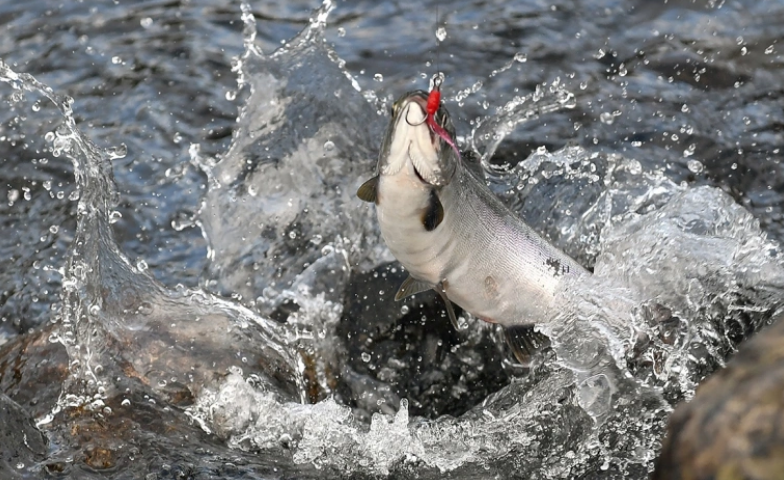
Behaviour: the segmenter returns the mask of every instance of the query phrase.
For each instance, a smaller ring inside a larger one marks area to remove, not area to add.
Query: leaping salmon
[[[391,252],[410,274],[396,295],[396,301],[433,288],[444,299],[450,320],[458,326],[451,302],[483,320],[503,325],[511,348],[521,363],[528,360],[540,341],[532,326],[546,319],[549,311],[556,307],[556,289],[566,276],[590,274],[581,265],[542,238],[501,202],[489,189],[485,182],[467,167],[455,146],[455,130],[449,115],[439,98],[422,90],[403,94],[392,106],[392,116],[381,145],[376,174],[359,188],[357,194],[360,199],[375,203],[381,234]]]

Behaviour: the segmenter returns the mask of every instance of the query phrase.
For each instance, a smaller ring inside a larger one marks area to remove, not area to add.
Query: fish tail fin
[[[507,343],[512,352],[519,363],[525,366],[530,366],[536,356],[540,355],[544,350],[550,346],[550,341],[547,336],[535,330],[533,325],[517,325],[504,328],[504,332]]]

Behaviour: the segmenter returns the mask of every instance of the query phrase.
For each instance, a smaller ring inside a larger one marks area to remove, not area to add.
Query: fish
[[[483,321],[503,325],[507,343],[519,362],[526,364],[547,342],[547,338],[533,328],[561,305],[556,291],[568,276],[591,275],[584,267],[539,235],[495,196],[485,182],[482,174],[461,156],[455,145],[455,129],[448,111],[439,100],[437,111],[427,102],[434,97],[422,90],[404,93],[392,104],[391,117],[381,144],[375,175],[360,186],[356,195],[362,200],[374,204],[382,237],[393,255],[409,273],[396,295],[396,301],[432,289],[443,298],[451,323],[458,325],[452,302]]]

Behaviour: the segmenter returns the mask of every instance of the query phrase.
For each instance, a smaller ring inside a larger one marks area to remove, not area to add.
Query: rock
[[[780,316],[774,325],[763,330],[745,344],[723,370],[719,371],[698,388],[696,395],[690,402],[681,404],[670,417],[667,434],[652,480],[765,480],[784,479],[784,323]]]
[[[0,393],[0,431],[0,478],[7,479],[23,478],[17,473],[30,464],[40,462],[47,452],[47,439],[35,426],[34,421],[24,409],[6,395]]]

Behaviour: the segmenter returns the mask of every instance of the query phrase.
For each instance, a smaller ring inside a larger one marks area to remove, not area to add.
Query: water
[[[613,478],[647,478],[668,414],[746,338],[780,309],[784,276],[777,250],[781,240],[780,149],[784,110],[777,82],[783,62],[778,43],[784,5],[771,2],[568,3],[459,2],[439,7],[441,49],[436,53],[435,4],[359,2],[317,5],[307,2],[240,5],[214,2],[60,5],[37,1],[0,6],[2,99],[0,140],[4,236],[0,397],[5,424],[19,425],[3,436],[3,478],[127,478],[428,477]],[[547,328],[555,353],[529,370],[512,363],[497,330],[463,314],[468,330],[454,332],[437,298],[423,294],[400,304],[391,300],[405,275],[380,242],[372,212],[353,192],[370,175],[390,101],[405,89],[424,88],[436,65],[446,73],[444,93],[462,144],[479,155],[492,189],[535,228],[595,271],[593,278],[564,288],[564,308]]]

